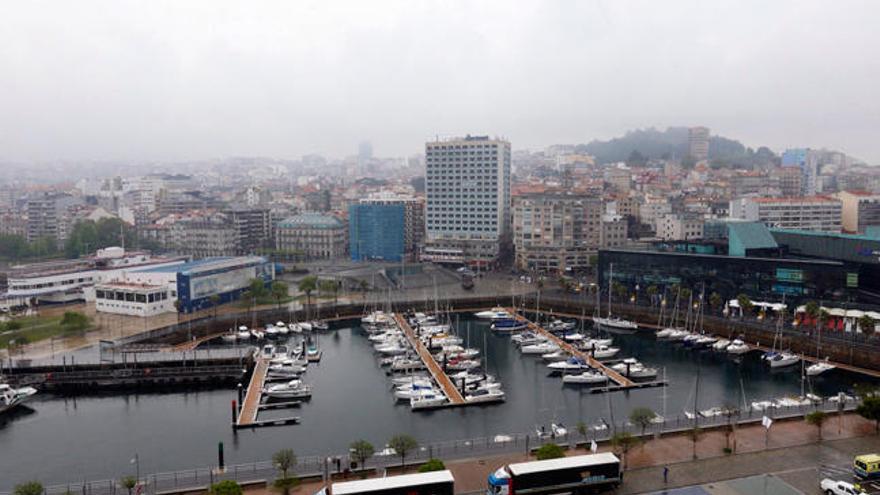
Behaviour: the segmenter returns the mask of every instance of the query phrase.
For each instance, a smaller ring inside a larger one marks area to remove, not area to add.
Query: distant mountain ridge
[[[688,127],[669,127],[663,131],[652,128],[640,129],[629,131],[623,136],[606,141],[594,140],[587,144],[576,145],[576,150],[594,156],[599,163],[627,162],[635,164],[652,159],[675,159],[689,165],[688,148]],[[747,147],[738,141],[720,136],[711,135],[709,145],[709,163],[714,167],[752,168],[777,163],[779,158],[773,151],[766,147],[761,147],[756,150]]]

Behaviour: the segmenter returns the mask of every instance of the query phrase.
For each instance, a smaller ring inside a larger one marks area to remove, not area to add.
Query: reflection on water
[[[218,441],[225,443],[227,464],[268,459],[275,450],[290,447],[299,455],[324,455],[345,451],[351,442],[362,437],[380,447],[393,434],[407,432],[423,442],[488,436],[500,433],[533,432],[536,425],[558,420],[573,426],[579,419],[591,424],[613,415],[619,422],[633,407],[644,406],[671,417],[693,408],[696,371],[699,366],[701,380],[698,408],[702,409],[727,403],[736,404],[801,392],[800,368],[771,373],[753,352],[737,363],[728,356],[707,351],[698,352],[670,343],[658,343],[651,335],[614,336],[622,358],[631,356],[664,371],[671,386],[607,394],[591,394],[587,388],[563,386],[559,377],[549,376],[539,357],[522,357],[506,336],[493,335],[485,322],[463,318],[458,324],[460,334],[485,353],[489,372],[499,377],[508,396],[505,404],[415,413],[394,401],[383,369],[378,366],[364,333],[358,327],[322,334],[318,341],[324,352],[322,363],[311,367],[304,380],[313,386],[313,398],[297,410],[266,411],[262,417],[301,415],[301,425],[240,431],[235,435],[230,427],[232,402],[236,397],[235,390],[224,390],[57,398],[44,395],[29,404],[36,413],[14,413],[0,428],[0,466],[4,466],[0,491],[29,478],[51,483],[87,479],[115,478],[131,473],[130,459],[138,453],[142,473],[173,470],[215,464]],[[828,395],[851,387],[855,376],[837,369],[805,384],[807,391]]]

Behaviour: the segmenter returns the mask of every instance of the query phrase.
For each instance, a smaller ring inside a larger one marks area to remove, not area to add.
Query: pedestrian
[[[668,466],[664,466],[663,471],[663,479],[665,485],[668,481],[668,476],[669,470]]]

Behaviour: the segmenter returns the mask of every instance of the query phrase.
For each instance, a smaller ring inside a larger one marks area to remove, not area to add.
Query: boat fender
[[[144,373],[147,375],[151,374],[151,370],[152,369],[148,368],[146,369],[145,369]]]

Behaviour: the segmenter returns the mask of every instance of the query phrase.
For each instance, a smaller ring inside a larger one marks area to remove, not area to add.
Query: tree
[[[862,316],[859,320],[859,326],[861,330],[866,336],[870,336],[874,334],[876,328],[874,319],[870,316],[866,314]]]
[[[618,432],[611,437],[611,444],[613,448],[620,452],[622,456],[624,470],[626,467],[626,456],[630,449],[638,443],[638,439],[628,432]]]
[[[560,446],[554,443],[546,443],[536,450],[535,455],[537,460],[544,460],[560,458],[564,457],[565,453],[564,449]]]
[[[365,280],[361,279],[358,284],[359,288],[362,293],[362,296],[365,301],[366,298],[366,294],[369,288],[369,283]]]
[[[232,480],[225,480],[214,484],[210,486],[210,491],[211,495],[242,495],[242,488],[236,481]]]
[[[446,468],[443,462],[438,459],[432,458],[419,467],[418,472],[423,473],[427,472],[440,471],[445,470]]]
[[[576,425],[576,429],[577,433],[583,437],[585,444],[585,449],[589,449],[590,445],[589,446],[588,439],[589,427],[582,421],[578,421]]]
[[[815,301],[810,300],[805,305],[805,312],[809,318],[815,320],[818,316],[820,312],[820,308],[819,304]]]
[[[16,485],[15,486],[13,492],[14,495],[42,495],[44,491],[44,488],[41,482],[35,481],[30,481]]]
[[[868,420],[875,422],[875,432],[880,434],[880,396],[872,395],[863,396],[862,402],[856,409],[857,414]]]
[[[709,297],[709,303],[712,308],[716,310],[721,306],[723,302],[723,298],[720,294],[716,292],[712,292]]]
[[[629,416],[629,420],[635,425],[639,426],[641,430],[641,436],[644,436],[646,428],[650,425],[656,416],[656,413],[652,410],[645,407],[637,407],[632,410]]]
[[[304,277],[299,283],[298,286],[299,291],[305,293],[307,298],[307,306],[311,306],[311,295],[317,288],[317,277],[313,275]]]
[[[405,470],[405,458],[408,453],[418,447],[418,443],[414,437],[404,434],[392,436],[387,445],[396,452],[401,458],[401,467]]]
[[[275,468],[281,472],[281,478],[275,480],[274,487],[284,495],[288,495],[291,488],[295,486],[298,482],[298,478],[289,476],[289,472],[296,463],[296,457],[292,449],[283,449],[274,453],[272,457],[272,461]]]
[[[280,308],[281,300],[288,297],[288,285],[284,282],[276,280],[272,282],[270,290],[273,297],[276,301],[277,307]]]
[[[352,460],[363,468],[365,468],[366,461],[373,456],[375,450],[373,445],[369,442],[365,440],[357,440],[351,444],[349,449]]]
[[[338,285],[337,281],[328,279],[320,281],[319,288],[321,293],[334,293],[334,304],[338,303],[337,297],[338,289]]]
[[[648,295],[651,302],[651,303],[652,308],[655,304],[656,297],[659,292],[659,288],[655,285],[649,285],[646,290],[646,294]]]
[[[131,495],[132,491],[137,484],[137,479],[132,476],[127,476],[120,479],[120,485],[127,490],[129,495]]]
[[[753,303],[747,295],[741,293],[737,297],[737,301],[741,310],[741,314],[745,315],[750,313],[753,306]]]
[[[727,403],[722,406],[722,414],[726,417],[727,421],[726,449],[731,450],[731,437],[733,437],[733,447],[731,451],[735,453],[736,447],[736,442],[735,431],[736,423],[732,420],[736,417],[739,416],[740,412],[736,406],[729,403]]]
[[[257,277],[250,280],[249,292],[252,298],[256,300],[263,298],[266,294],[266,288],[264,280],[261,278]]]
[[[805,417],[806,422],[817,427],[818,441],[821,442],[822,440],[822,427],[824,423],[828,418],[828,413],[820,410],[809,412]]]

